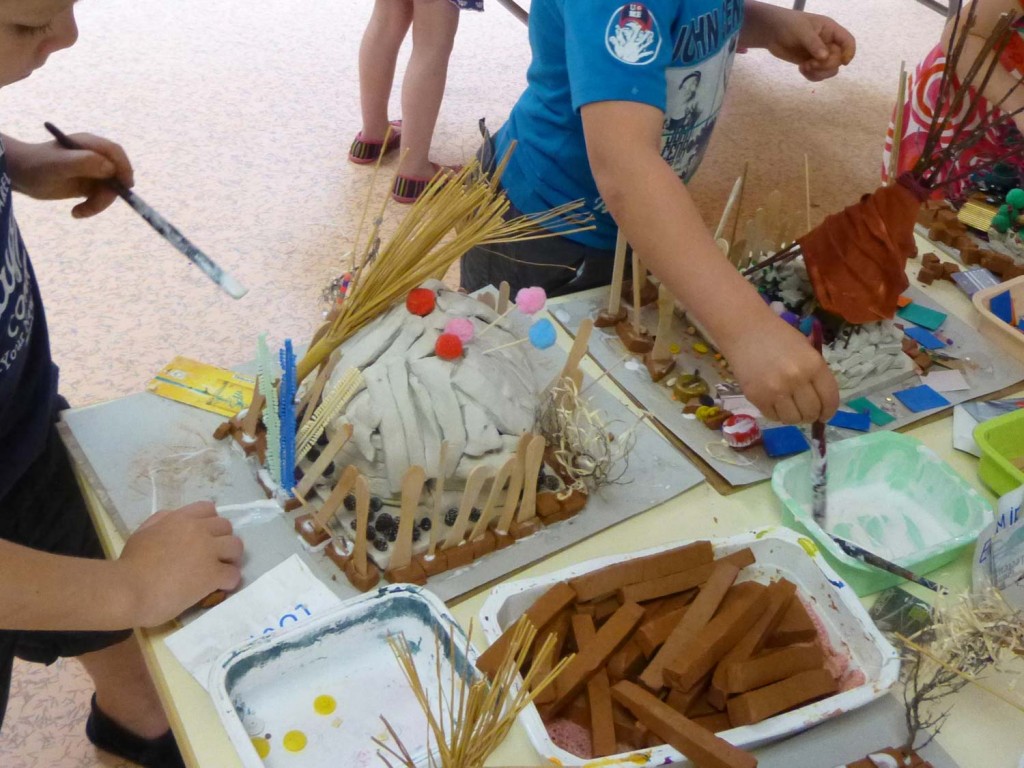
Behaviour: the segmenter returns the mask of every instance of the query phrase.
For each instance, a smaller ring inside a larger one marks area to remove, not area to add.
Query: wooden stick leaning
[[[634,250],[632,256],[632,283],[633,305],[633,324],[635,335],[640,336],[642,331],[641,318],[641,290],[646,280],[646,271],[640,261],[638,254]]]
[[[659,361],[671,357],[669,332],[670,332],[674,309],[674,298],[666,286],[662,282],[659,286],[658,309],[658,323],[654,346],[650,354],[651,359]]]
[[[516,522],[526,522],[533,519],[536,515],[537,484],[536,480],[543,462],[546,445],[545,438],[541,435],[534,435],[527,448],[524,471],[524,485],[523,498],[516,518]]]
[[[437,543],[439,538],[439,530],[443,520],[442,510],[447,458],[449,446],[447,441],[441,441],[438,462],[439,470],[435,480],[433,504],[431,506],[431,528],[429,534],[429,541],[427,557],[431,559],[435,557]]]
[[[483,486],[491,474],[491,468],[484,466],[477,466],[470,473],[467,479],[456,521],[446,539],[443,549],[447,550],[457,547],[462,544],[468,526],[471,513]]]
[[[506,281],[501,281],[499,288],[496,310],[499,315],[503,315],[508,310],[510,293],[510,284]]]
[[[903,132],[903,120],[904,116],[907,82],[906,62],[901,60],[899,81],[894,119],[893,132],[888,169],[888,182],[890,186],[895,183],[899,166],[899,154],[901,147]]]
[[[526,452],[529,444],[533,437],[532,433],[526,433],[520,437],[515,456],[515,469],[510,479],[508,490],[504,502],[504,506],[495,529],[498,534],[508,534],[519,505],[520,496],[522,492],[525,478]]]
[[[258,377],[254,386],[253,397],[248,407],[246,414],[241,423],[241,427],[244,434],[250,438],[256,438],[257,426],[266,403],[266,399],[260,391]]]
[[[337,431],[335,435],[324,448],[320,455],[293,491],[296,496],[301,499],[307,495],[317,480],[323,475],[325,470],[335,457],[351,438],[353,433],[353,428],[351,424],[346,423]]]
[[[424,467],[417,465],[412,465],[406,471],[401,482],[401,495],[399,527],[395,544],[389,564],[389,569],[397,569],[407,567],[411,561],[412,551],[412,540],[413,530],[417,523],[416,515],[426,477]]]
[[[333,541],[334,533],[328,523],[342,507],[344,500],[354,487],[358,476],[358,471],[354,466],[350,465],[345,468],[338,482],[320,509],[315,514],[312,521],[315,529],[321,529],[330,535]]]
[[[359,474],[355,483],[356,509],[356,519],[357,523],[355,543],[351,564],[356,574],[362,577],[368,576],[367,550],[368,542],[368,527],[370,496],[369,484],[364,475]]]
[[[610,290],[607,311],[609,316],[615,316],[619,314],[621,303],[621,293],[624,277],[626,252],[628,245],[624,232],[620,227],[617,236],[613,266],[613,275]]]
[[[336,349],[322,365],[312,386],[306,390],[297,407],[297,411],[303,415],[297,434],[301,434],[306,428],[321,400],[324,388],[340,358],[340,352]]]
[[[484,536],[489,527],[497,508],[497,503],[502,491],[508,483],[514,472],[517,461],[516,457],[510,457],[498,471],[493,479],[491,488],[486,502],[481,512],[480,517],[470,534],[468,540],[472,542]]]
[[[749,162],[745,162],[743,171],[741,176],[738,196],[736,204],[736,213],[728,242],[729,242],[729,255],[730,261],[738,267],[741,267],[742,257],[742,252],[737,248],[736,237],[740,220],[740,215],[742,211],[742,203],[749,166]]]

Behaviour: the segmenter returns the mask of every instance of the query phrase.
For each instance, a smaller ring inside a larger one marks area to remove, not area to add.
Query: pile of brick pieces
[[[969,267],[982,267],[995,274],[1002,282],[1024,275],[1024,265],[1017,264],[1011,257],[979,246],[978,241],[968,234],[968,228],[957,217],[957,212],[943,202],[930,201],[921,207],[918,221],[928,228],[928,237],[931,241],[941,243],[957,250],[963,264]],[[925,253],[922,257],[922,265],[916,279],[928,286],[936,280],[952,280],[952,274],[960,271],[960,266],[951,262],[942,262],[936,253]]]
[[[701,541],[598,569],[550,587],[524,613],[537,630],[536,649],[549,635],[555,635],[555,659],[576,654],[553,684],[535,699],[542,718],[548,726],[564,718],[590,733],[590,759],[667,743],[704,768],[753,768],[757,758],[714,735],[731,728],[753,724],[838,692],[839,683],[826,666],[826,654],[817,629],[793,583],[783,578],[768,584],[740,578],[756,559],[748,547],[716,559],[710,542]],[[511,627],[480,656],[477,667],[492,679],[506,651]]]

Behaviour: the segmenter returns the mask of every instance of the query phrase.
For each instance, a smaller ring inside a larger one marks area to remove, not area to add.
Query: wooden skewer
[[[621,300],[621,293],[624,276],[627,242],[624,233],[620,227],[617,237],[613,267],[613,273],[608,304],[608,314],[614,316],[619,312]]]
[[[782,196],[780,190],[776,189],[770,192],[767,199],[764,224],[765,228],[762,240],[762,247],[766,250],[777,251],[779,247],[779,242],[781,223]]]
[[[340,358],[340,354],[336,349],[322,366],[312,386],[307,389],[296,410],[302,413],[302,420],[297,434],[303,431],[313,414],[322,397],[323,391]]]
[[[503,314],[508,310],[510,291],[510,284],[506,281],[501,281],[499,287],[499,291],[496,308],[499,315]]]
[[[484,535],[490,525],[491,521],[495,514],[498,500],[501,494],[515,470],[516,458],[511,456],[498,471],[492,482],[491,488],[486,502],[481,512],[481,516],[472,530],[469,537],[469,541],[473,541]]]
[[[901,147],[906,94],[907,81],[906,62],[901,60],[900,75],[894,121],[893,132],[888,169],[888,185],[893,185],[898,174],[899,162],[898,156]]]
[[[671,357],[669,336],[674,308],[674,298],[663,282],[659,287],[658,310],[658,326],[654,345],[650,354],[652,360],[663,360]]]
[[[516,518],[517,522],[524,522],[532,519],[536,516],[537,480],[544,457],[546,442],[542,435],[534,435],[527,448],[524,472],[524,486],[523,497],[518,514]]]
[[[358,474],[355,483],[356,509],[356,519],[357,523],[355,543],[352,562],[355,570],[359,576],[364,577],[368,575],[367,555],[370,496],[369,484],[364,475]]]
[[[520,437],[515,456],[515,467],[510,479],[502,513],[496,526],[496,531],[503,534],[508,533],[513,521],[523,487],[525,475],[526,453],[530,441],[533,437],[532,433],[526,433]]]
[[[305,497],[315,483],[323,474],[327,467],[351,438],[353,433],[353,426],[346,422],[336,433],[304,476],[302,480],[293,491],[299,497]]]
[[[424,468],[418,465],[412,465],[405,472],[401,486],[401,499],[399,527],[395,544],[389,565],[389,569],[399,569],[410,564],[412,552],[412,540],[413,530],[417,523],[416,517],[426,475]]]
[[[744,182],[744,175],[740,175],[735,181],[713,236],[715,240],[721,239],[726,224],[740,198]]]
[[[632,256],[633,323],[635,335],[640,336],[642,331],[641,318],[641,297],[642,287],[646,281],[646,271],[640,261],[638,254],[634,250]]]
[[[482,488],[490,475],[491,469],[485,466],[477,466],[470,473],[466,483],[456,522],[446,538],[444,549],[449,549],[462,544],[469,522],[470,515]]]
[[[435,481],[433,503],[431,507],[431,526],[429,540],[428,557],[433,558],[435,555],[437,542],[439,537],[439,529],[442,522],[443,495],[446,471],[447,454],[449,447],[447,441],[441,441],[438,462],[439,469]]]
[[[807,224],[807,229],[808,233],[812,229],[811,212],[811,201],[810,178],[809,157],[805,152],[805,197]]]
[[[749,162],[745,162],[743,171],[741,177],[740,189],[736,206],[737,210],[734,220],[730,236],[728,240],[730,247],[731,261],[738,266],[741,259],[741,252],[737,248],[736,237],[742,211],[742,203],[749,166]]]
[[[328,523],[342,507],[344,500],[355,484],[358,472],[354,466],[349,465],[343,472],[338,482],[320,509],[315,515],[312,521],[315,529],[322,529],[334,539],[334,534]]]

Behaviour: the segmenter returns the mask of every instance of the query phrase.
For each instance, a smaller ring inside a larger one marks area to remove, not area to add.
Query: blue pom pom
[[[554,326],[548,319],[542,318],[533,323],[529,331],[529,339],[532,345],[538,349],[546,349],[550,347],[555,343],[557,336]]]
[[[808,316],[803,318],[800,322],[799,326],[799,330],[805,335],[810,335],[813,329],[814,317]]]

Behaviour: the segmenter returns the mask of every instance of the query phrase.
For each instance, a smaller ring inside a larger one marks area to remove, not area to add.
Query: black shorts
[[[51,428],[44,451],[0,502],[0,538],[53,554],[102,559],[104,554],[73,472],[67,452],[55,429]],[[129,637],[132,630],[109,632],[83,631],[24,631],[0,630],[0,726],[7,704],[14,658],[51,665],[58,657],[72,657],[111,646]]]

